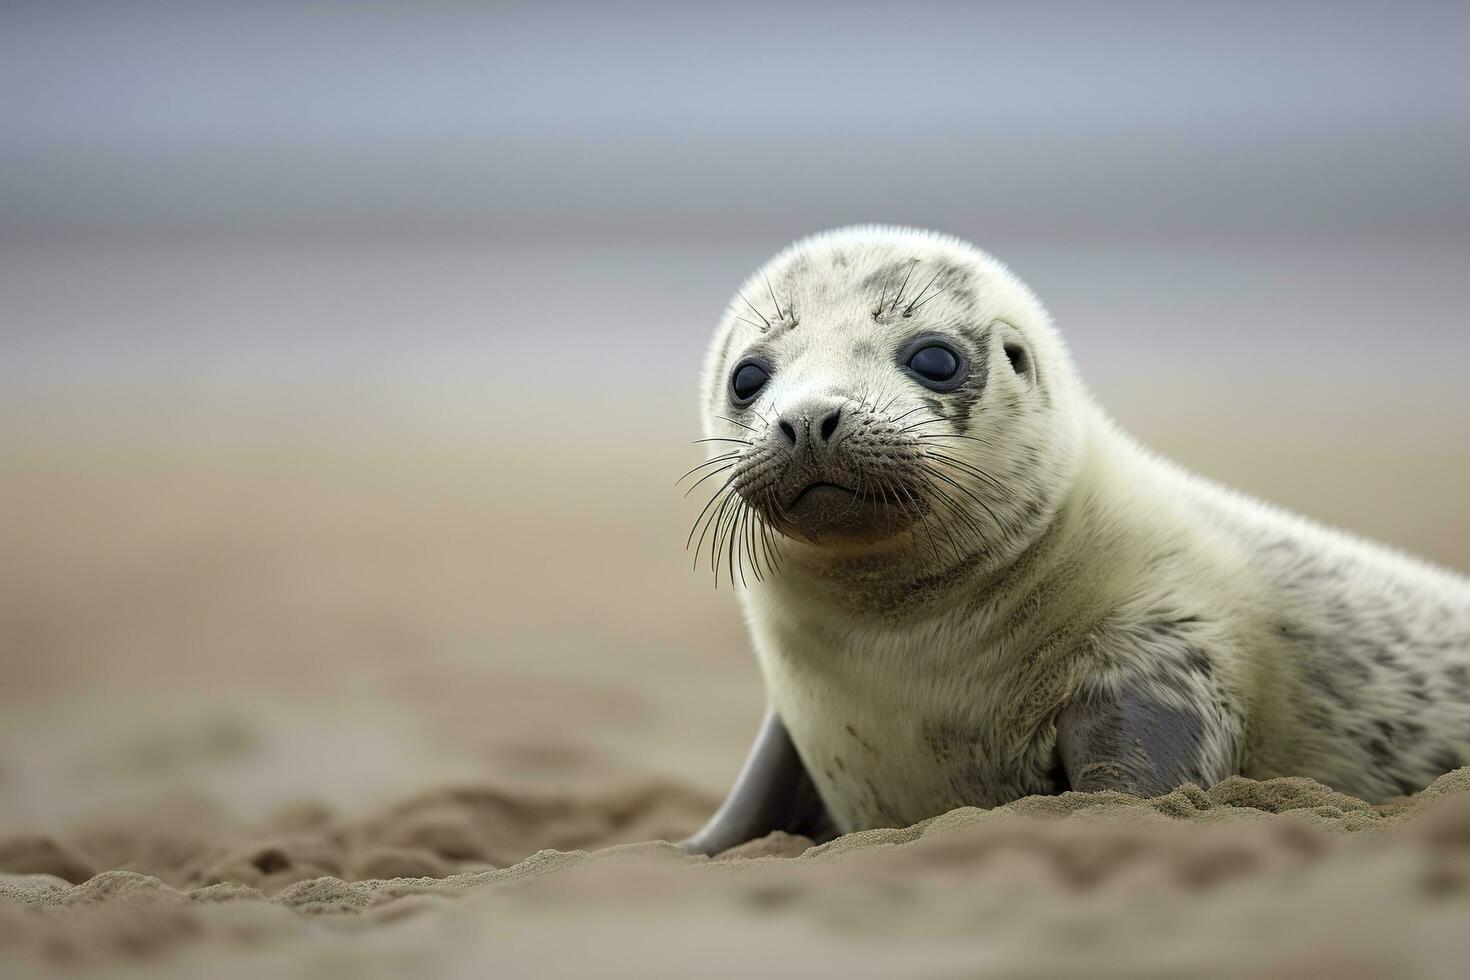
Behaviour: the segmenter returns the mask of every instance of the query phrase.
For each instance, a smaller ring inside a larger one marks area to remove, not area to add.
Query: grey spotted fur
[[[706,436],[750,439],[752,460],[777,416],[816,394],[844,399],[854,427],[853,466],[913,467],[914,454],[893,418],[942,418],[930,431],[951,439],[931,442],[989,479],[958,473],[968,493],[923,500],[923,521],[882,542],[833,548],[784,538],[782,569],[740,593],[771,701],[839,829],[912,823],[962,804],[987,806],[1071,786],[1159,793],[1184,780],[1207,785],[1235,772],[1258,778],[1300,774],[1370,800],[1412,792],[1470,758],[1470,583],[1465,578],[1221,488],[1160,459],[1120,431],[1091,400],[1042,304],[998,262],[961,241],[924,232],[868,227],[816,235],[775,256],[734,298],[713,339],[704,372],[702,403]],[[973,373],[961,390],[939,395],[899,372],[893,352],[920,330],[940,333],[966,352]],[[729,371],[752,350],[774,363],[771,381],[750,408],[731,407]]]

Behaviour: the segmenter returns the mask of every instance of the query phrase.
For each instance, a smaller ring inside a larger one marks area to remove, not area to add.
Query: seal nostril
[[[824,443],[830,441],[836,429],[840,419],[840,408],[825,418],[822,423],[820,429],[821,438]]]
[[[779,422],[779,428],[790,444],[794,446],[796,443],[796,433],[793,427],[789,422],[783,420]]]

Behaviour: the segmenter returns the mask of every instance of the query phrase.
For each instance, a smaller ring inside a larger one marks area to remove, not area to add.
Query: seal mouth
[[[875,496],[863,494],[853,487],[824,479],[811,481],[802,486],[778,512],[778,525],[786,532],[814,544],[871,543],[888,537],[910,522],[913,516]]]
[[[818,502],[816,498],[828,498],[839,497],[850,498],[856,496],[857,491],[851,488],[827,481],[816,481],[800,489],[787,505],[787,509],[794,509],[805,500],[813,503]]]

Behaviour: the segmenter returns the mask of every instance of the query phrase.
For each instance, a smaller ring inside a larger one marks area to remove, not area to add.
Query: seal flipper
[[[820,842],[836,837],[835,827],[779,716],[771,709],[766,714],[751,750],[732,789],[718,810],[696,834],[679,844],[688,853],[713,855],[777,830],[808,836]]]
[[[1077,701],[1064,708],[1058,718],[1057,746],[1070,788],[1077,791],[1115,790],[1147,798],[1162,795],[1188,782],[1206,788],[1230,775],[1232,767],[1213,747],[1219,743],[1201,711],[1164,703],[1136,690],[1125,689],[1113,698]]]

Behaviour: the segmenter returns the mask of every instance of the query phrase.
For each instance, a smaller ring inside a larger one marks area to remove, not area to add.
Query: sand
[[[1470,951],[1470,771],[1451,774],[1414,799],[1376,807],[1300,780],[1185,788],[1150,802],[1107,794],[1024,800],[996,811],[959,810],[915,827],[851,835],[820,847],[780,834],[715,860],[686,857],[666,842],[697,828],[732,778],[762,712],[762,688],[732,596],[690,571],[679,544],[688,519],[671,484],[695,453],[676,426],[633,431],[616,452],[589,458],[502,433],[490,448],[465,435],[474,414],[458,408],[457,423],[412,431],[198,425],[229,438],[147,437],[148,421],[103,439],[3,412],[0,437],[0,976],[492,976],[496,977],[1461,976]],[[1321,452],[1296,471],[1257,470],[1242,482],[1319,478],[1335,485],[1334,507],[1391,517],[1377,486],[1339,476],[1387,469],[1362,446],[1311,435]],[[1470,535],[1436,539],[1444,561],[1470,564]],[[1402,508],[1400,542],[1415,545],[1425,508]],[[577,475],[595,463],[601,492],[588,495]],[[1463,465],[1425,454],[1425,467]]]
[[[0,865],[12,872],[0,879],[0,951],[7,976],[43,976],[60,967],[76,973],[233,976],[280,970],[292,975],[393,976],[410,967],[455,976],[1122,976],[1171,975],[1457,976],[1470,947],[1470,770],[1460,770],[1411,800],[1377,808],[1304,780],[1229,780],[1205,792],[1191,785],[1149,802],[1115,793],[1030,798],[996,810],[960,809],[910,828],[856,833],[823,845],[779,833],[712,860],[686,856],[666,842],[607,844],[686,830],[706,802],[678,786],[654,786],[593,800],[519,799],[484,788],[431,793],[358,821],[300,812],[265,827],[187,834],[155,826],[74,843],[34,836],[0,842]],[[130,846],[132,870],[93,871]]]

